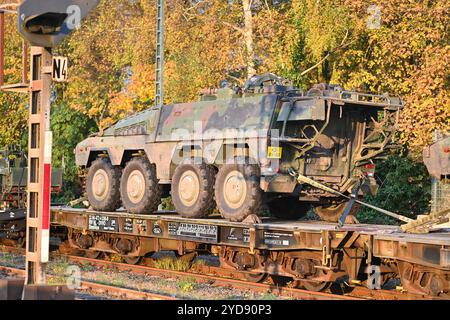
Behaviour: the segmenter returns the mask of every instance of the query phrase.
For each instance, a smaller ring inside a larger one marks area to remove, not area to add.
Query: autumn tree
[[[448,44],[449,6],[447,1],[420,1],[416,0],[404,1],[396,0],[379,2],[375,7],[371,1],[361,0],[320,1],[310,0],[292,0],[292,22],[297,31],[289,45],[293,62],[285,74],[296,80],[298,84],[307,87],[316,82],[324,82],[339,83],[349,90],[357,90],[375,93],[387,93],[400,96],[405,100],[406,106],[401,115],[400,132],[399,141],[409,147],[412,155],[420,158],[422,148],[431,142],[433,130],[450,130],[450,110],[447,67],[450,57],[450,48]],[[379,26],[373,27],[368,24],[374,17],[371,8],[379,12]]]
[[[28,98],[26,94],[0,92],[0,149],[4,148],[8,145],[20,145],[26,148],[27,118],[27,110]],[[22,82],[22,41],[16,30],[15,15],[6,13],[5,18],[6,29],[5,32],[5,59],[4,78],[5,84],[16,84]],[[0,0],[0,5],[13,2],[12,1]]]
[[[201,88],[217,87],[221,80],[243,84],[249,75],[254,73],[273,72],[294,80],[296,84],[306,88],[318,82],[339,83],[347,89],[399,95],[407,102],[402,114],[400,141],[404,143],[418,156],[422,147],[430,142],[433,130],[449,130],[450,123],[447,67],[449,60],[448,29],[450,15],[447,1],[392,0],[379,2],[375,7],[380,13],[379,27],[371,28],[368,23],[374,3],[367,0],[226,0],[167,0],[166,19],[166,62],[165,103],[195,101]],[[70,57],[70,83],[56,86],[56,105],[63,103],[94,120],[100,130],[129,114],[151,107],[154,103],[155,26],[156,0],[111,0],[103,1],[82,27],[68,38],[55,52]],[[0,111],[4,115],[0,120],[10,124],[0,135],[0,142],[9,143],[17,140],[26,128],[26,97],[1,93],[0,98]],[[6,73],[8,81],[20,74],[20,39],[13,29],[15,23],[9,23]]]

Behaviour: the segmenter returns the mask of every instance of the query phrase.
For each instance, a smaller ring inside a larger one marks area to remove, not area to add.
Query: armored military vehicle
[[[4,209],[14,209],[25,208],[26,202],[27,172],[27,167],[28,165],[26,155],[19,149],[11,145],[8,149],[0,151],[0,196],[1,202],[0,207]],[[63,173],[61,168],[52,168],[51,188],[52,188],[51,192],[56,193],[60,191],[62,187],[62,179]]]
[[[13,240],[18,241],[20,245],[25,240],[26,204],[27,172],[27,160],[26,156],[21,149],[14,146],[10,146],[6,149],[0,151],[0,238],[3,240]],[[52,171],[52,193],[56,193],[60,191],[62,187],[62,182],[63,170],[55,167]]]
[[[374,160],[383,156],[391,144],[403,103],[399,98],[345,91],[341,86],[318,84],[306,92],[292,87],[284,80],[271,73],[250,78],[242,89],[224,88],[203,93],[199,102],[168,105],[147,110],[120,121],[103,132],[87,138],[75,148],[76,162],[85,179],[88,198],[93,208],[100,211],[114,211],[123,205],[128,212],[138,214],[152,213],[157,209],[162,197],[171,196],[178,213],[185,217],[206,217],[217,207],[224,218],[233,221],[242,221],[250,215],[266,211],[279,218],[296,219],[306,214],[311,204],[318,216],[327,221],[337,221],[346,208],[346,200],[310,186],[300,184],[288,173],[293,170],[344,193],[361,196],[376,193],[377,186],[374,176]]]

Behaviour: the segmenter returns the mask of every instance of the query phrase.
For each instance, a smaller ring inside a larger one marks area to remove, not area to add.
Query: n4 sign
[[[65,57],[61,57],[55,56],[54,58],[53,56],[52,71],[52,77],[53,81],[58,82],[66,82],[68,78],[68,59]]]

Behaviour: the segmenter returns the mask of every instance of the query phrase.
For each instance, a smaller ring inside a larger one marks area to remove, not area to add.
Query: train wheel
[[[199,164],[195,164],[195,159],[188,159],[177,167],[172,178],[172,201],[178,213],[184,217],[193,218],[198,218],[205,217],[211,214],[215,208],[214,197],[214,184],[216,171],[214,167],[203,163]]]
[[[100,259],[103,254],[103,252],[102,251],[90,250],[86,250],[84,251],[84,255],[86,258],[93,259]]]
[[[140,263],[142,261],[142,257],[138,256],[137,257],[131,256],[122,256],[123,260],[128,264],[132,265],[136,265]]]
[[[156,212],[161,201],[162,191],[158,183],[156,175],[156,168],[143,158],[135,158],[128,162],[123,172],[120,191],[123,204],[127,211],[131,213],[138,214],[151,213]]]
[[[263,282],[267,277],[268,276],[267,273],[244,273],[244,277],[247,281],[255,283]]]
[[[301,202],[295,197],[285,197],[281,198],[277,198],[267,203],[271,216],[281,219],[287,219],[296,220],[301,218],[305,216],[310,208],[310,204]]]
[[[315,292],[318,292],[326,290],[332,284],[329,282],[322,282],[304,281],[300,281],[300,285],[306,289],[307,290]]]
[[[310,257],[303,260],[298,260],[297,267],[298,270],[303,270],[306,276],[304,280],[299,280],[299,284],[307,290],[317,292],[322,291],[328,288],[331,284],[331,282],[323,281],[313,281],[312,279],[326,276],[326,272],[324,269],[316,268],[322,266],[321,261],[314,257]]]
[[[338,222],[340,218],[344,213],[348,202],[340,202],[342,203],[323,206],[318,206],[314,207],[315,213],[319,216],[321,220],[329,222]],[[359,204],[355,203],[352,208],[348,216],[349,217],[356,216],[360,208]]]
[[[259,167],[255,165],[241,164],[233,164],[222,166],[216,178],[215,191],[215,197],[218,208],[224,218],[230,221],[242,222],[249,214],[257,214],[262,205],[262,191],[259,184]]]
[[[108,159],[99,159],[93,162],[88,172],[86,188],[89,202],[94,209],[100,211],[116,211],[120,206],[120,176],[121,172],[120,168],[113,166]]]

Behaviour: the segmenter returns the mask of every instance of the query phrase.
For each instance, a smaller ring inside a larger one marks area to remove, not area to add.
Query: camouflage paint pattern
[[[236,93],[229,89],[220,89],[216,96],[208,95],[204,101],[169,105],[144,111],[121,121],[106,130],[104,134],[91,137],[80,143],[75,150],[77,166],[85,170],[99,154],[109,157],[113,165],[124,166],[127,160],[138,152],[143,151],[150,161],[156,165],[158,178],[161,184],[169,184],[177,164],[185,157],[201,157],[205,162],[219,167],[234,156],[245,155],[261,167],[261,188],[267,192],[291,193],[295,191],[298,183],[287,174],[289,167],[317,180],[335,187],[342,192],[349,191],[358,180],[365,179],[365,194],[376,190],[372,171],[363,167],[383,155],[396,129],[399,110],[404,106],[400,99],[387,96],[373,95],[345,91],[339,86],[318,85],[306,93],[283,86],[265,86],[261,85],[243,93]],[[281,157],[269,158],[268,151],[269,146],[282,147]],[[312,194],[305,193],[306,198]]]
[[[28,179],[28,170],[24,155],[22,151],[12,150],[4,150],[0,152],[0,199],[7,202],[17,200],[18,195],[19,197],[25,196],[25,191],[28,184],[27,177]],[[63,185],[63,169],[59,168],[52,168],[51,182],[52,192],[56,192],[60,191]],[[18,194],[18,189],[20,188],[20,194]]]

